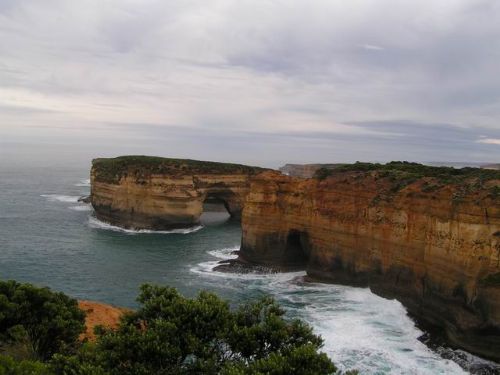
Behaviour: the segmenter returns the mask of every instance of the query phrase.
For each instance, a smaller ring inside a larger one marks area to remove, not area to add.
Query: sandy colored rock
[[[198,223],[203,210],[203,203],[207,200],[218,200],[223,203],[232,217],[240,218],[244,199],[249,189],[249,178],[264,169],[235,164],[207,162],[189,160],[134,156],[128,156],[111,159],[94,159],[91,174],[91,201],[97,218],[106,222],[126,228],[159,230],[189,227]]]
[[[266,172],[254,178],[245,202],[242,218],[242,244],[240,254],[241,261],[255,264],[288,267],[304,266],[311,277],[321,280],[369,287],[379,295],[400,300],[410,312],[427,323],[444,328],[450,342],[477,354],[500,360],[500,201],[497,194],[500,181],[471,181],[459,186],[440,184],[431,178],[422,178],[404,186],[376,172],[351,172],[335,173],[325,180],[293,178],[274,172]]]

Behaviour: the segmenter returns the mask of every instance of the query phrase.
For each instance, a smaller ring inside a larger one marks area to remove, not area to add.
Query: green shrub
[[[9,356],[0,356],[0,375],[133,375],[232,374],[317,375],[332,374],[337,370],[327,355],[319,351],[323,344],[322,339],[314,334],[309,326],[299,320],[288,320],[284,318],[284,311],[270,298],[265,298],[234,308],[214,294],[202,291],[195,299],[185,298],[172,288],[143,284],[139,298],[140,308],[123,316],[117,329],[96,328],[96,342],[79,342],[77,338],[83,327],[83,313],[78,308],[76,302],[63,294],[25,284],[9,281],[0,283],[0,325],[2,329],[2,341],[9,349],[18,338],[18,330],[25,334],[37,355],[42,361],[17,360]],[[78,349],[69,353],[68,348],[75,348],[78,343]]]
[[[500,188],[499,186],[495,186],[490,189],[490,195],[493,199],[497,199],[500,198]]]
[[[332,175],[333,172],[332,169],[326,168],[320,168],[315,172],[314,177],[315,178],[319,180],[323,180]]]
[[[21,284],[14,281],[0,281],[0,348],[5,352],[21,358],[35,358],[47,361],[54,353],[69,351],[77,347],[79,334],[83,331],[85,314],[78,307],[77,301],[60,292],[54,292],[47,288],[41,288],[28,284]]]
[[[250,374],[263,373],[280,375],[291,374],[334,374],[335,367],[328,357],[318,351],[322,345],[321,338],[313,334],[310,327],[298,320],[287,321],[283,318],[284,312],[272,299],[267,298],[233,309],[224,301],[212,293],[202,292],[194,299],[188,299],[182,296],[173,288],[143,285],[138,301],[142,304],[138,310],[125,316],[117,330],[100,329],[94,346],[73,357],[57,358],[58,363],[54,367],[59,374],[86,374],[89,368],[111,375],[162,374]],[[82,370],[83,366],[87,366],[87,370]]]
[[[159,157],[135,155],[129,156],[122,156],[114,158],[100,158],[92,160],[92,165],[95,177],[99,181],[110,183],[118,183],[121,177],[129,173],[139,177],[151,174],[173,174],[180,173],[184,174],[188,172],[194,174],[208,173],[213,174],[234,174],[238,173],[245,174],[255,174],[267,170],[263,168],[229,163],[224,163],[183,159],[176,159]]]
[[[52,375],[54,374],[48,365],[40,362],[34,361],[22,360],[24,361],[15,361],[12,357],[0,355],[0,375]]]
[[[424,188],[427,191],[433,191],[443,184],[455,184],[464,185],[467,181],[471,179],[476,181],[476,189],[481,187],[484,182],[490,180],[500,180],[500,171],[478,168],[469,168],[437,167],[404,161],[393,161],[385,164],[373,163],[357,162],[353,164],[347,164],[339,165],[333,168],[325,169],[320,169],[315,173],[315,178],[323,179],[336,173],[349,172],[377,172],[380,177],[389,179],[395,184],[394,191],[398,191],[410,184],[424,177],[433,178],[433,185],[427,183]],[[500,194],[500,187],[497,191],[494,187],[491,194],[497,193]]]

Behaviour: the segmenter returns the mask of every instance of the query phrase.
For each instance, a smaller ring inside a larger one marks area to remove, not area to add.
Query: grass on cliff
[[[170,174],[187,173],[198,174],[202,173],[225,174],[235,173],[250,174],[255,174],[265,170],[264,168],[236,164],[194,160],[188,159],[179,159],[137,155],[130,156],[122,156],[114,158],[99,158],[92,161],[93,169],[97,180],[105,182],[117,183],[121,177],[130,172],[138,175],[157,174]]]
[[[344,164],[334,168],[321,168],[316,173],[314,177],[321,180],[340,172],[378,172],[381,177],[388,177],[395,181],[410,183],[425,177],[430,177],[443,184],[454,184],[461,183],[467,180],[474,179],[480,183],[490,180],[500,180],[500,171],[487,169],[466,167],[467,168],[438,167],[403,161],[394,161],[386,164],[357,162],[353,164]]]

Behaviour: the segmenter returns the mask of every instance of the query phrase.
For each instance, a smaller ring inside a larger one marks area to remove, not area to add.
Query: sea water
[[[201,290],[210,290],[235,303],[251,300],[266,295],[271,295],[285,308],[290,318],[298,317],[308,322],[325,341],[324,350],[341,369],[357,369],[364,374],[462,374],[488,363],[464,352],[443,348],[439,351],[456,360],[445,359],[422,343],[419,338],[423,333],[407,315],[405,309],[399,302],[378,297],[365,288],[305,282],[303,272],[259,274],[228,274],[213,270],[219,261],[234,257],[233,252],[239,248],[241,232],[239,223],[228,220],[218,212],[205,215],[204,225],[182,230],[156,232],[124,230],[99,221],[94,216],[91,206],[77,201],[81,197],[89,194],[88,164],[40,163],[36,160],[7,160],[3,158],[0,162],[0,278],[49,286],[77,298],[95,300],[132,308],[137,306],[135,299],[141,284],[149,282],[177,287],[186,296],[193,296]]]

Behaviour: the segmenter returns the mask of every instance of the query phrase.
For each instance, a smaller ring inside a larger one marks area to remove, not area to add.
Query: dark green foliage
[[[20,361],[15,361],[12,357],[0,355],[0,375],[52,375],[54,371],[51,371],[49,366],[43,363],[36,361],[30,361],[26,360]]]
[[[310,327],[298,320],[284,320],[284,311],[269,297],[232,309],[227,302],[208,292],[202,292],[194,299],[185,298],[172,288],[149,285],[142,286],[138,300],[142,306],[136,311],[125,314],[116,330],[98,328],[96,342],[78,343],[77,338],[83,327],[83,313],[78,309],[76,301],[60,293],[55,293],[46,288],[37,288],[31,285],[9,281],[0,283],[0,324],[2,328],[2,342],[8,349],[17,343],[28,344],[41,361],[16,360],[10,356],[0,356],[0,375],[133,375],[232,374],[317,375],[332,374],[337,370],[328,357],[318,351],[322,346],[322,339],[313,334]],[[72,352],[67,352],[78,344],[80,348]]]
[[[304,345],[295,347],[283,354],[278,351],[272,352],[269,356],[253,361],[248,364],[243,361],[239,364],[231,364],[225,367],[221,372],[222,375],[254,375],[258,374],[279,375],[288,375],[290,374],[307,375],[331,374],[336,370],[327,356],[323,353],[317,354],[317,348],[313,345]]]
[[[319,180],[323,180],[332,175],[332,169],[323,167],[321,168],[320,168],[315,172],[314,177],[315,178]]]
[[[431,166],[405,161],[394,161],[385,164],[375,163],[368,163],[358,162],[351,164],[342,165],[335,169],[337,171],[397,171],[410,173],[419,178],[426,177],[434,177],[438,179],[451,180],[456,177],[462,178],[479,177],[485,180],[496,179],[500,179],[500,171],[477,168],[472,168],[468,167],[464,168],[440,167]]]
[[[159,174],[197,173],[228,174],[242,173],[245,174],[255,174],[264,171],[264,168],[255,167],[237,164],[202,161],[186,159],[177,159],[138,155],[140,156],[122,156],[114,158],[100,158],[92,160],[93,169],[97,180],[110,183],[118,183],[121,177],[129,173],[131,173],[137,177],[145,176],[152,173]]]
[[[496,199],[500,198],[500,187],[498,186],[493,186],[490,190],[490,194],[491,198]]]
[[[488,276],[480,281],[480,284],[484,286],[499,286],[500,288],[500,272],[497,273],[488,275]]]
[[[20,358],[37,358],[43,360],[49,359],[54,353],[63,352],[74,349],[78,342],[79,334],[84,330],[84,319],[85,315],[78,307],[77,301],[61,293],[53,292],[49,289],[36,287],[30,284],[21,284],[14,281],[0,281],[0,348],[5,352]]]
[[[348,172],[377,172],[379,177],[388,179],[394,183],[393,192],[396,192],[422,178],[432,178],[434,182],[425,184],[422,190],[426,192],[431,192],[439,189],[442,185],[449,184],[464,184],[469,180],[475,180],[475,189],[480,188],[485,181],[492,180],[500,180],[500,171],[477,168],[460,168],[427,166],[422,164],[403,161],[394,161],[386,164],[357,162],[353,164],[345,164],[329,169],[321,168],[315,173],[315,178],[322,180],[337,173]],[[492,188],[492,195],[500,194],[500,189]]]
[[[56,372],[62,374],[88,374],[90,368],[99,373],[127,375],[156,374],[266,374],[332,374],[336,369],[326,355],[318,352],[323,340],[313,334],[310,327],[297,320],[289,321],[283,319],[284,312],[272,299],[266,298],[255,303],[251,303],[234,310],[225,302],[212,293],[202,292],[194,299],[188,299],[182,296],[173,288],[144,285],[138,300],[142,307],[137,311],[125,316],[117,330],[100,330],[96,343],[75,357],[57,358]],[[85,364],[86,370],[81,370]]]

